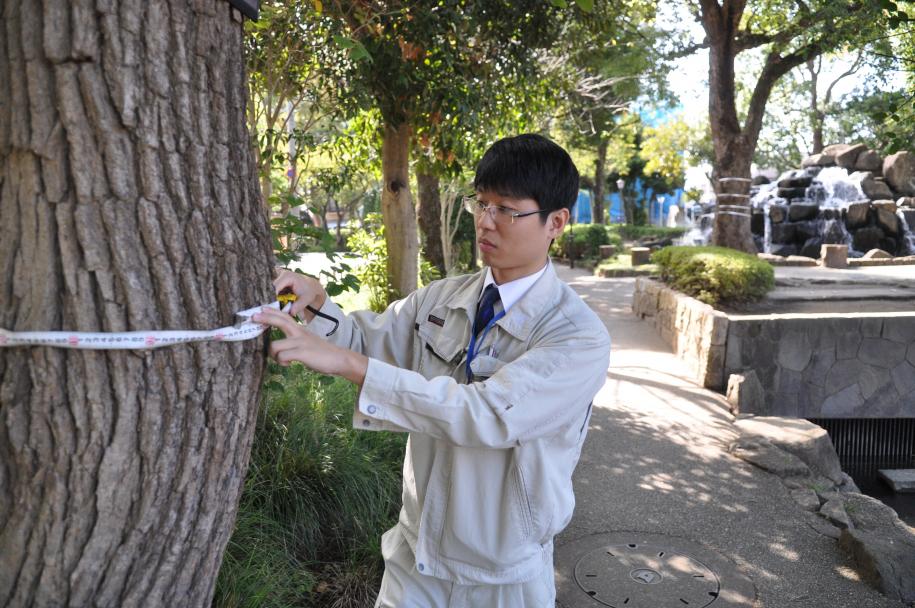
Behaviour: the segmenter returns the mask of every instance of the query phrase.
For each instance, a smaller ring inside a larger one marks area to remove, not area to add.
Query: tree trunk
[[[385,124],[382,148],[382,162],[383,186],[381,202],[388,256],[387,267],[394,298],[400,298],[416,290],[418,275],[418,245],[416,216],[409,185],[409,155],[410,127],[406,122],[396,126]]]
[[[807,68],[811,78],[810,84],[811,88],[810,93],[810,112],[812,136],[812,149],[810,154],[818,154],[822,152],[824,146],[823,135],[823,124],[825,117],[825,113],[821,112],[818,97],[818,78],[819,70],[814,59],[807,61]]]
[[[598,145],[598,154],[596,163],[595,180],[592,202],[592,223],[604,224],[604,195],[606,179],[606,164],[609,140],[603,138]]]
[[[427,260],[438,269],[442,276],[446,275],[446,267],[443,250],[441,220],[441,197],[439,177],[431,173],[417,172],[419,206],[418,221],[423,237],[423,251]]]
[[[0,326],[13,330],[117,331],[147,329],[207,329],[232,324],[235,311],[270,300],[270,241],[245,121],[247,86],[242,59],[242,19],[224,1],[85,2],[0,0]],[[209,606],[224,550],[231,533],[249,454],[264,365],[262,340],[182,345],[147,351],[67,350],[43,347],[0,348],[0,606]]]
[[[738,51],[735,40],[744,5],[742,1],[725,2],[723,7],[713,0],[702,0],[702,21],[710,43],[709,56],[709,105],[710,123],[715,155],[715,166],[714,170],[719,196],[712,238],[713,244],[736,249],[750,253],[757,253],[750,228],[749,202],[742,194],[728,189],[722,190],[717,180],[723,178],[749,178],[751,161],[758,133],[758,127],[751,140],[742,129],[737,116],[735,96],[735,58]]]

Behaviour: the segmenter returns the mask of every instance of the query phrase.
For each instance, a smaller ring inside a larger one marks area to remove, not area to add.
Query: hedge
[[[772,266],[752,255],[722,247],[671,246],[656,251],[652,256],[652,261],[658,265],[661,279],[676,289],[711,305],[719,303],[745,303],[763,298],[774,286],[774,271]]]
[[[585,258],[599,258],[600,246],[611,244],[611,239],[605,226],[601,224],[578,224],[576,225],[567,225],[565,230],[553,245],[553,255],[578,259]]]

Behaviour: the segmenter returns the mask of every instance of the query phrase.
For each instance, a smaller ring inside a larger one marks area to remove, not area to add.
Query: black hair
[[[522,134],[517,136],[504,138],[497,141],[487,150],[478,164],[473,185],[477,192],[490,191],[506,197],[521,199],[528,198],[535,200],[541,210],[553,211],[564,208],[571,209],[577,199],[579,186],[579,173],[568,153],[561,146],[538,134]],[[547,214],[541,214],[541,222],[545,223]]]

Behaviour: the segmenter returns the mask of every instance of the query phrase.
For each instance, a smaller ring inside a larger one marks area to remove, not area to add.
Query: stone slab
[[[880,478],[887,482],[891,486],[895,492],[902,493],[915,493],[915,469],[880,469],[878,472]]]

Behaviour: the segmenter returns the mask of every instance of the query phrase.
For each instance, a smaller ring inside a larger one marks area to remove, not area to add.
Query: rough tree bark
[[[606,165],[609,139],[601,139],[598,148],[598,153],[595,172],[595,182],[593,191],[592,212],[592,223],[604,224],[604,193],[606,182]]]
[[[395,299],[406,296],[417,288],[418,268],[418,240],[416,215],[409,186],[409,146],[411,129],[408,123],[404,122],[398,125],[385,124],[382,147],[382,165],[383,185],[381,205],[385,228],[385,238],[388,252],[387,269]]]
[[[423,236],[423,251],[426,259],[439,270],[442,276],[446,276],[447,268],[443,250],[441,216],[442,211],[440,181],[437,175],[418,171],[417,175],[418,195],[419,202],[418,209],[418,223]]]
[[[0,0],[0,326],[15,330],[73,330],[208,329],[232,323],[234,311],[270,298],[270,241],[245,121],[246,88],[240,16],[221,0],[79,2]],[[231,533],[249,453],[264,363],[262,340],[175,346],[152,351],[93,351],[34,348],[0,349],[0,606],[209,606],[224,549]]]

